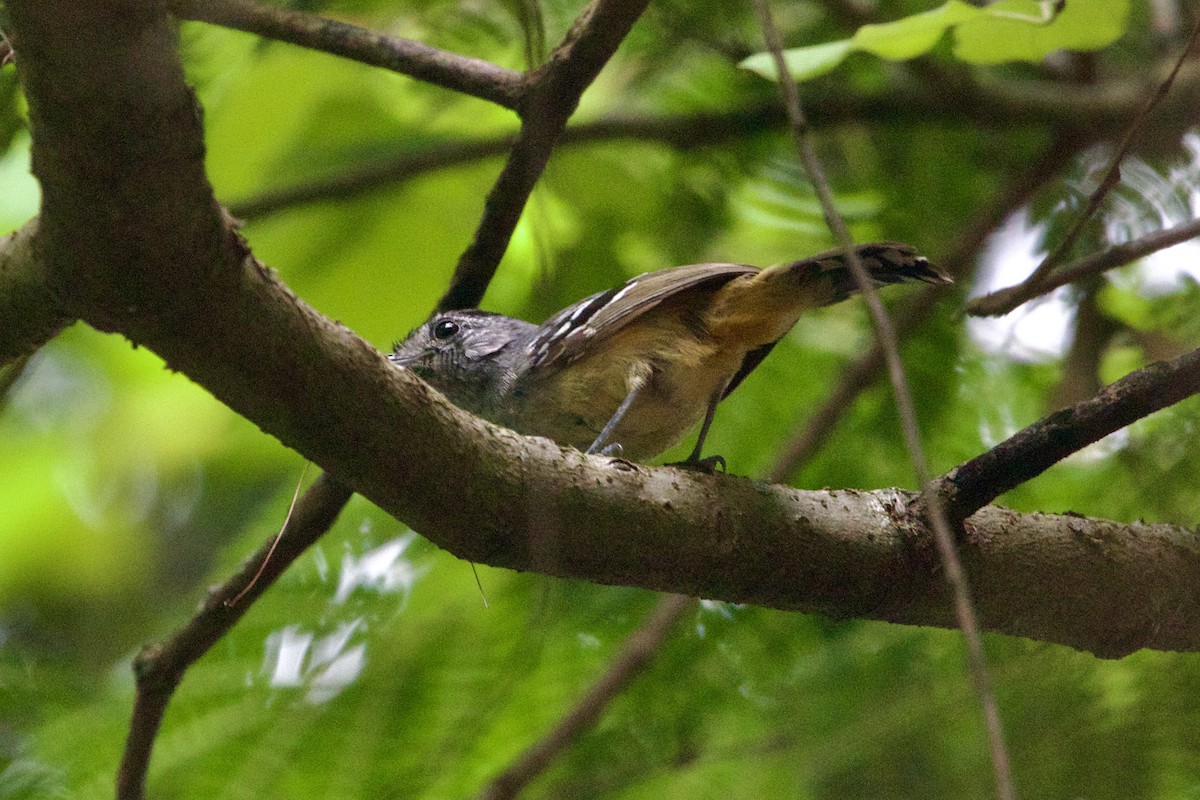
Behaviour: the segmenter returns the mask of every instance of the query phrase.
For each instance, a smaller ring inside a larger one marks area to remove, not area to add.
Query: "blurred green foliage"
[[[469,797],[561,718],[656,602],[651,593],[479,568],[487,606],[468,568],[357,497],[338,523],[186,677],[166,717],[149,778],[155,798],[272,798]],[[189,616],[209,583],[220,581],[282,523],[302,462],[147,352],[78,325],[38,352],[0,408],[0,798],[91,798],[110,794],[133,699],[129,660],[141,644],[167,635]],[[981,798],[991,796],[991,770],[958,634],[703,603],[687,614],[652,666],[529,791],[548,798]],[[553,158],[483,305],[538,321],[566,303],[642,271],[707,259],[775,263],[823,250],[831,240],[783,130],[767,129],[711,146],[684,149],[620,139],[562,148]],[[183,24],[180,48],[206,113],[210,177],[223,203],[393,160],[435,144],[511,134],[511,113],[391,74],[213,27]],[[1019,789],[1025,797],[1200,798],[1200,661],[1194,656],[1142,652],[1116,663],[1026,640],[987,638]],[[492,157],[256,218],[244,230],[256,253],[310,303],[385,348],[427,315],[469,240],[501,160]],[[956,121],[884,122],[827,128],[817,141],[856,237],[908,239],[936,258],[1048,139],[1035,125],[985,131]],[[759,41],[748,9],[718,0],[655,2],[581,106],[579,121],[619,112],[660,115],[751,106],[773,97],[773,87],[734,66]],[[1057,357],[1028,360],[969,338],[950,294],[904,346],[933,468],[947,470],[1041,416],[1062,372]],[[1194,400],[1143,421],[1004,497],[1012,507],[1190,524],[1200,513],[1195,439],[1200,407]],[[808,316],[720,410],[710,445],[739,473],[764,474],[785,442],[871,340],[863,307],[853,302]],[[295,3],[520,69],[563,36],[580,2],[349,1]],[[876,384],[855,403],[795,481],[802,487],[914,486],[888,387]],[[1194,280],[1147,292],[1136,270],[1123,270],[1100,292],[1101,307],[1124,326],[1103,364],[1107,381],[1145,363],[1149,336],[1168,346],[1196,345]],[[37,212],[21,106],[10,67],[0,77],[0,226],[16,228]],[[1127,183],[1118,196],[1146,212],[1150,184],[1194,215],[1195,146],[1148,158],[1140,187]],[[778,5],[780,21],[796,44],[829,41],[848,33],[811,4]],[[1060,231],[1080,194],[1074,185],[1048,187],[1031,200],[1040,236]],[[1139,11],[1106,68],[1112,75],[1143,69],[1153,39]],[[1091,240],[1172,221],[1114,205]],[[854,59],[829,79],[831,88],[886,85],[889,72]],[[884,2],[890,19],[929,7]]]

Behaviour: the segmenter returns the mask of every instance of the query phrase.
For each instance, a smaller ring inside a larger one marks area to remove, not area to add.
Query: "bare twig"
[[[1087,203],[1059,244],[1039,265],[1027,279],[1020,284],[1000,290],[979,298],[967,305],[968,313],[981,316],[1003,315],[1030,299],[1039,295],[1041,286],[1071,251],[1087,222],[1094,216],[1106,196],[1120,182],[1120,165],[1148,122],[1153,111],[1168,93],[1200,34],[1200,17],[1174,66],[1129,125],[1121,143],[1113,155],[1109,166],[1097,187],[1089,197]]]
[[[1200,236],[1200,219],[1194,219],[1175,227],[1154,232],[1136,240],[1119,244],[1092,254],[1057,270],[1051,275],[1021,292],[1021,303],[1049,293],[1056,289],[1125,265],[1151,254]]]
[[[252,198],[230,203],[230,213],[242,220],[249,221],[261,219],[280,212],[313,203],[347,200],[386,187],[396,185],[435,171],[502,155],[512,147],[513,135],[503,135],[492,138],[470,141],[434,143],[420,150],[407,152],[393,157],[351,168],[342,173],[291,186],[270,189]]]
[[[795,82],[790,79],[782,51],[782,45],[774,25],[767,0],[754,0],[766,43],[775,64],[780,89],[797,144],[798,154],[824,210],[827,223],[845,254],[860,290],[865,296],[887,364],[906,444],[919,481],[923,486],[930,481],[930,476],[919,433],[915,410],[900,357],[896,333],[863,265],[857,257],[849,231],[836,207],[832,191],[811,142]],[[925,507],[947,580],[952,590],[956,618],[967,642],[970,670],[982,708],[999,797],[1003,800],[1015,800],[1016,796],[997,704],[988,673],[977,616],[966,576],[954,546],[953,535],[941,504],[935,498]]]
[[[1022,107],[1021,85],[1013,86],[1002,112],[997,112],[986,93],[972,99],[960,91],[952,95],[905,85],[870,94],[850,92],[815,94],[805,106],[811,128],[848,120],[897,125],[912,120],[962,121],[991,128],[1016,124],[1056,125],[1073,153],[1092,140],[1096,131],[1127,120],[1136,110],[1136,96],[1128,93],[1122,83],[1067,91],[1042,85],[1035,101]],[[336,175],[266,192],[260,196],[231,204],[234,215],[249,220],[307,203],[348,198],[437,170],[504,154],[512,150],[516,134],[502,134],[488,139],[434,144],[420,150],[406,150]],[[621,139],[659,142],[681,149],[710,145],[735,137],[777,130],[787,120],[776,104],[759,103],[740,109],[662,117],[612,117],[566,127],[555,147]],[[1058,117],[1064,107],[1070,110],[1070,120]]]
[[[1094,397],[1042,419],[977,457],[952,470],[929,487],[926,494],[938,493],[943,499],[949,516],[957,521],[965,518],[1005,492],[1037,476],[1069,455],[1142,418],[1200,392],[1200,349],[1168,362],[1157,362],[1130,374],[1104,388]]]
[[[518,110],[522,117],[522,126],[505,165],[486,199],[484,214],[473,240],[460,258],[449,288],[438,304],[441,310],[477,305],[500,262],[530,194],[548,162],[551,152],[581,96],[613,54],[647,5],[649,0],[593,0],[579,16],[561,44],[551,54],[545,65],[529,76],[527,87]]]
[[[864,391],[876,383],[885,365],[884,348],[877,338],[869,350],[851,365],[843,370],[837,384],[820,407],[808,416],[804,425],[792,435],[781,449],[767,479],[772,482],[785,482],[805,463],[811,459],[832,434],[837,424],[850,409],[855,399]],[[923,321],[928,319],[928,314],[941,296],[940,292],[924,288],[909,304],[896,321],[896,332],[899,337],[904,337]]]
[[[252,220],[307,203],[350,198],[431,172],[505,154],[513,148],[516,136],[506,134],[486,139],[433,144],[422,150],[406,152],[332,176],[293,186],[269,191],[249,200],[231,204],[231,212],[240,219]],[[773,130],[783,116],[763,104],[720,114],[700,113],[661,118],[645,117],[610,118],[568,127],[559,138],[558,147],[616,140],[654,141],[685,149],[703,146],[746,135]]]
[[[515,109],[521,101],[523,86],[522,73],[503,68],[482,60],[451,53],[414,41],[311,14],[251,0],[171,0],[171,10],[180,18],[206,22],[313,49],[403,74],[419,80]]]
[[[629,635],[603,675],[545,737],[527,749],[480,793],[480,800],[506,800],[514,797],[585,731],[593,726],[610,703],[637,677],[648,667],[678,620],[697,604],[693,598],[680,595],[664,595],[647,616],[640,627]]]
[[[432,144],[420,150],[411,150],[351,169],[341,174],[267,192],[248,200],[231,204],[231,213],[243,220],[258,219],[280,211],[314,202],[345,199],[399,183],[430,172],[505,154],[513,148],[516,134],[504,134],[485,139]],[[784,119],[773,105],[761,104],[721,113],[699,113],[660,117],[612,117],[570,126],[560,136],[556,147],[620,140],[659,142],[681,149],[700,147],[739,137],[774,131]],[[831,112],[847,117],[852,106],[844,104]]]
[[[192,619],[165,641],[145,648],[134,662],[137,690],[129,732],[117,779],[117,800],[141,800],[145,795],[145,778],[152,749],[169,701],[187,669],[209,650],[252,606],[254,601],[312,544],[328,530],[351,496],[351,491],[327,474],[323,474],[305,492],[279,538],[272,536],[243,565],[237,574],[211,591],[202,607]],[[231,602],[238,597],[242,602]]]

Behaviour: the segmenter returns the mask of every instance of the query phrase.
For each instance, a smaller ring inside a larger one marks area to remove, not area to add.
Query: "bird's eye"
[[[460,326],[457,322],[448,319],[444,319],[435,323],[433,330],[434,337],[439,340],[444,340],[452,337],[459,332]]]

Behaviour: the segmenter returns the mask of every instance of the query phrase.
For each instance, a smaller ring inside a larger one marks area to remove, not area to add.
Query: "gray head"
[[[458,406],[486,418],[502,399],[516,377],[522,362],[521,355],[538,330],[534,324],[496,314],[474,310],[459,310],[436,314],[394,346],[388,360],[412,371],[443,393]]]

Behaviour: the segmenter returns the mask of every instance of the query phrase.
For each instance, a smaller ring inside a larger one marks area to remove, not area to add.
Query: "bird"
[[[389,358],[395,365],[411,370],[461,408],[523,434],[548,437],[562,445],[637,461],[649,460],[679,442],[697,423],[701,423],[695,446],[683,464],[708,468],[725,463],[719,456],[700,458],[718,404],[739,386],[806,311],[844,300],[858,290],[844,252],[836,250],[764,269],[736,263],[691,264],[647,273],[567,306],[540,325],[475,308],[438,312],[394,346]],[[939,286],[953,281],[909,245],[894,241],[859,245],[854,250],[876,286],[915,280]]]

